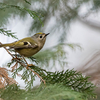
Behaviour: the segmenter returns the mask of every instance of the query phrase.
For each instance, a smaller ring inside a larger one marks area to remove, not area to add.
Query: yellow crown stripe
[[[37,33],[35,34],[44,34],[41,32]]]

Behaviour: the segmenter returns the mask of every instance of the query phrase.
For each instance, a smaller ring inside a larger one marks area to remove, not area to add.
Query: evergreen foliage
[[[42,78],[45,79],[47,84],[55,84],[56,83],[64,85],[66,87],[72,88],[71,89],[76,91],[81,92],[88,94],[90,94],[92,97],[91,93],[94,89],[94,85],[90,82],[89,83],[87,79],[90,77],[86,77],[82,76],[82,74],[73,70],[67,70],[64,72],[65,71],[55,72],[50,72],[40,68],[36,67],[32,67],[34,66],[30,67],[35,70],[33,71],[35,71],[40,74],[41,74]]]
[[[0,28],[0,33],[9,37],[11,37],[17,39],[18,39],[15,34],[16,33],[12,33],[11,30],[3,29],[5,28]]]
[[[28,91],[20,89],[17,85],[15,85],[7,86],[5,90],[0,90],[1,94],[1,98],[3,98],[5,100],[87,100],[87,98],[85,94],[86,93],[82,93],[76,92],[72,90],[67,87],[64,86],[60,84],[61,85],[57,84],[51,85],[53,84],[44,86],[42,85],[38,87],[36,87]],[[9,93],[8,91],[10,91],[10,95]]]
[[[24,7],[18,6],[17,5],[7,4],[6,3],[0,3],[0,10],[2,12],[2,11],[7,11],[8,9],[9,13],[11,13],[14,12],[16,14],[24,13],[23,17],[24,15],[27,14],[27,13],[30,14],[30,15],[34,19],[36,18],[37,19],[38,18],[38,19],[42,23],[40,18],[37,13],[34,11]],[[9,14],[9,18],[11,16],[11,14]],[[1,22],[1,25],[3,24],[3,21]],[[13,12],[10,12],[10,10]],[[6,21],[7,21],[7,18],[6,18]],[[8,17],[8,16],[7,16]],[[4,19],[5,20],[5,19]]]
[[[52,100],[54,98],[55,100],[58,99],[56,100],[66,99],[68,98],[70,100],[74,98],[80,99],[78,98],[84,98],[84,94],[85,96],[85,98],[91,97],[95,97],[95,94],[93,93],[94,87],[94,85],[89,82],[88,81],[88,77],[86,77],[82,76],[82,74],[73,70],[69,70],[58,72],[50,72],[38,67],[39,66],[30,66],[31,69],[32,69],[42,77],[45,81],[47,86],[44,89],[42,85],[43,91],[42,90],[43,94],[43,95],[41,95],[41,92],[39,91],[35,92],[39,95],[35,95],[38,96],[38,97],[26,97],[28,98],[32,98],[34,100],[36,99],[33,98],[36,98],[37,100],[37,98],[42,96],[44,95],[44,96],[43,100],[44,99],[46,98],[45,94],[46,96],[45,92],[48,93],[48,92],[45,91],[49,89],[47,88],[50,88],[50,91],[54,91],[53,95],[51,94],[48,100]],[[22,73],[21,78],[23,79],[26,84],[26,88],[29,90],[27,91],[31,91],[34,84],[35,79],[36,75],[35,76],[31,70],[27,70],[26,71],[25,65],[26,67],[26,62],[22,59],[20,55],[12,55],[11,53],[11,55],[13,58],[7,65],[9,66],[7,67],[11,67],[12,71],[12,77],[15,78],[19,73],[19,72],[23,71],[23,75]],[[5,99],[6,100],[10,98],[14,99],[16,97],[13,97],[18,95],[20,94],[19,93],[24,91],[26,94],[26,91],[22,90],[17,90],[17,94],[15,89],[14,91],[13,90],[11,91],[12,93],[15,92],[14,96],[10,95],[7,95],[10,90],[9,89],[8,91],[6,87],[5,90],[0,93],[2,93],[1,98],[5,98]],[[30,59],[34,62],[37,62],[35,58],[33,57],[28,58]],[[57,56],[57,54],[56,53],[57,58],[56,57],[56,61],[59,56],[63,55],[65,57],[60,51],[60,54],[62,55],[59,55],[59,51]],[[68,96],[72,91],[73,91],[73,93],[72,95]],[[13,59],[15,58],[13,57],[17,57],[17,59]],[[75,94],[77,94],[78,95],[76,97]],[[82,93],[80,95],[79,91],[80,92]],[[19,95],[21,96],[22,96],[23,99],[23,95]],[[57,91],[59,90],[59,92],[55,92]],[[20,98],[19,100],[22,98],[20,96]],[[75,93],[74,91],[78,91],[76,92]],[[19,67],[18,65],[19,63]],[[70,90],[71,92],[69,92]],[[78,94],[76,93],[79,92],[78,93]],[[6,98],[4,97],[8,97]],[[39,99],[41,100],[43,99],[41,99]],[[56,87],[53,87],[54,86]],[[67,89],[68,87],[68,90]],[[53,89],[55,90],[52,90]],[[61,92],[62,91],[64,92]],[[38,92],[40,93],[37,93]],[[68,91],[68,94],[67,93]]]
[[[56,69],[56,64],[60,65],[63,69],[65,65],[66,67],[68,63],[67,62],[66,52],[64,48],[67,47],[68,47],[74,50],[77,48],[79,48],[81,51],[82,47],[81,49],[80,45],[72,43],[61,43],[57,44],[57,45],[47,49],[41,51],[35,55],[34,55],[33,59],[36,58],[37,60],[37,62],[39,66],[43,66],[47,68],[47,67],[51,68],[49,67],[54,68],[54,65]],[[49,65],[51,61],[52,65],[49,66]]]
[[[88,78],[90,77],[86,77],[82,76],[82,74],[73,70],[69,70],[58,72],[50,72],[40,68],[37,66],[30,66],[30,68],[34,70],[37,73],[45,80],[47,85],[50,84],[56,84],[60,85],[59,84],[67,88],[67,87],[75,91],[83,93],[88,97],[89,96],[91,97],[92,96],[94,97],[95,96],[93,92],[94,90],[94,85],[92,83],[88,82]],[[21,65],[19,65],[21,66],[16,69],[14,69],[13,73],[13,77],[17,77],[15,76],[19,73],[17,72],[23,71],[23,73],[21,76],[22,76],[22,78],[27,84],[26,88],[29,90],[32,90],[30,89],[34,86],[33,85],[35,78],[34,74],[29,70],[25,70],[25,69],[23,70],[23,66]],[[14,63],[14,60],[11,61],[13,62],[8,63],[9,66]],[[24,62],[20,60],[22,63]]]
[[[94,92],[93,94],[94,86],[92,83],[88,82],[88,77],[86,77],[82,76],[82,74],[78,72],[73,70],[69,70],[57,72],[53,72],[47,71],[41,68],[39,68],[43,66],[48,67],[50,63],[50,61],[53,62],[52,66],[54,67],[57,62],[61,67],[67,66],[66,57],[66,53],[64,49],[65,44],[64,43],[65,38],[67,33],[66,31],[69,27],[70,22],[77,16],[78,16],[78,11],[81,5],[90,1],[91,0],[81,0],[80,4],[80,0],[77,0],[76,4],[72,8],[67,4],[71,1],[67,0],[62,0],[64,1],[58,0],[48,0],[46,10],[43,6],[45,2],[43,0],[39,1],[35,0],[32,1],[36,2],[41,5],[39,9],[31,10],[30,4],[34,3],[30,0],[14,0],[16,1],[15,3],[11,1],[7,5],[8,0],[6,1],[2,0],[4,1],[0,4],[0,8],[1,16],[3,12],[3,16],[0,17],[0,21],[11,16],[11,14],[19,15],[24,18],[27,13],[34,19],[30,28],[30,31],[35,31],[40,30],[40,31],[44,30],[41,26],[40,24],[42,23],[46,26],[52,16],[56,16],[56,23],[55,27],[51,27],[52,31],[61,31],[61,35],[59,39],[59,44],[49,49],[44,49],[46,50],[42,51],[33,57],[27,58],[27,59],[32,61],[32,63],[38,65],[36,66],[30,66],[31,69],[36,72],[46,81],[46,85],[41,84],[41,86],[33,88],[34,82],[36,77],[31,70],[28,70],[24,67],[26,66],[26,62],[20,58],[23,58],[19,55],[10,55],[14,58],[15,57],[19,58],[16,60],[17,59],[13,59],[6,65],[12,69],[12,77],[15,78],[22,70],[22,74],[21,77],[24,81],[26,84],[27,91],[25,90],[20,89],[19,87],[15,85],[7,86],[4,90],[0,89],[0,97],[4,99],[5,100],[87,100],[89,96],[90,97],[95,97],[95,96]],[[3,28],[0,28],[0,33],[11,37],[16,38],[15,34],[10,31]],[[74,48],[75,44],[67,44],[65,45]],[[23,5],[20,5],[21,1]],[[59,14],[55,13],[59,11]],[[3,22],[1,22],[1,25],[3,25]],[[10,50],[8,51],[12,52],[14,51]]]

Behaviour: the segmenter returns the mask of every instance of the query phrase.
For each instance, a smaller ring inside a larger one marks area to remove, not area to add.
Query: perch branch
[[[10,53],[6,47],[3,48],[9,53],[7,54],[10,54],[11,55],[13,59],[14,59],[23,66],[27,69],[28,69],[38,76],[43,82],[45,84],[46,84],[45,81],[46,80],[43,80],[41,76],[31,69],[32,68],[27,67],[27,65],[26,65],[18,60],[19,59],[15,59],[11,53]],[[1,41],[0,44],[2,44]]]

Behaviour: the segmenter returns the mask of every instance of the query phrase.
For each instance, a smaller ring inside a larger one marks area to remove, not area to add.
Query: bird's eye
[[[39,37],[42,38],[42,36]]]

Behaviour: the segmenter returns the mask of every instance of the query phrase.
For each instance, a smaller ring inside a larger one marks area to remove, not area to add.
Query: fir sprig
[[[55,46],[41,51],[39,52],[35,55],[34,56],[37,60],[38,61],[38,65],[40,66],[44,66],[45,64],[45,67],[50,67],[49,65],[51,61],[52,63],[51,67],[52,67],[56,65],[57,61],[58,63],[61,67],[63,67],[67,65],[67,62],[65,60],[67,59],[66,55],[66,51],[64,49],[64,45],[59,44]]]
[[[44,64],[46,68],[49,67],[55,68],[53,67],[56,66],[57,62],[60,66],[60,67],[64,68],[65,65],[66,67],[68,63],[67,60],[67,56],[66,58],[67,52],[65,51],[65,47],[68,47],[72,49],[73,50],[75,50],[77,48],[82,49],[79,44],[69,43],[60,43],[54,46],[41,51],[34,55],[33,57],[36,58],[37,62],[38,60],[38,65],[40,66],[44,66]],[[52,61],[52,65],[51,63]],[[49,65],[50,63],[50,67]]]
[[[34,19],[38,19],[41,23],[42,24],[43,24],[39,16],[38,17],[39,14],[37,12],[27,8],[18,6],[16,5],[9,5],[4,3],[0,3],[0,10],[5,10],[11,8],[13,8],[22,12],[24,11],[25,12],[29,13],[32,18]],[[28,4],[30,2],[28,2],[25,0]]]
[[[29,1],[25,0],[24,0],[27,4],[31,5],[31,3]]]
[[[53,84],[49,85],[47,85],[45,86],[41,85],[40,87],[35,87],[29,91],[23,90],[21,89],[16,85],[7,86],[5,90],[0,90],[0,98],[4,99],[5,100],[87,100],[87,97],[83,95],[86,95],[83,93],[76,92],[72,90],[67,87],[67,88],[64,86],[60,84],[51,85]]]
[[[87,94],[92,96],[93,94],[94,88],[95,86],[90,82],[88,82],[89,77],[85,77],[79,72],[72,70],[74,69],[70,70],[69,69],[65,71],[51,72],[45,70],[38,67],[32,67],[34,66],[30,67],[35,70],[34,71],[40,74],[43,79],[45,79],[46,83],[49,84],[53,84],[58,83],[63,84],[63,85],[72,89],[79,92],[83,92]]]
[[[57,83],[64,85],[67,89],[67,87],[73,90],[84,93],[88,96],[94,96],[94,92],[93,94],[94,88],[95,86],[90,82],[88,82],[88,78],[90,77],[85,77],[79,72],[73,70],[59,71],[53,72],[47,71],[43,69],[38,67],[39,66],[30,66],[30,68],[40,75],[42,78],[43,79],[45,80],[46,84],[59,84]],[[31,71],[32,70],[27,70],[25,69],[23,70],[24,67],[20,65],[18,68],[14,69],[13,73],[13,77],[14,77],[21,71],[23,71],[23,74],[21,75],[23,80],[24,80],[27,85],[26,87],[27,89],[31,89],[33,86],[33,85],[35,78],[36,74],[35,76]],[[13,61],[13,59],[11,63],[10,61],[10,66],[14,64],[14,62],[15,61],[16,63],[16,59]],[[23,61],[22,63],[24,63]]]
[[[14,39],[18,39],[14,32],[11,32],[11,30],[3,29],[5,28],[0,28],[0,33],[9,37],[16,38]]]

